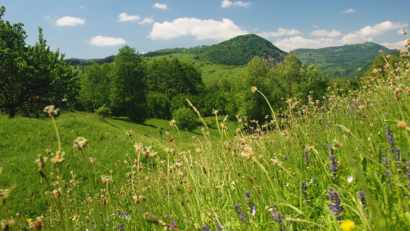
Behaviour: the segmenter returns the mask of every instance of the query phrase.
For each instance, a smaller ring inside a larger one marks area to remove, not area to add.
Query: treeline
[[[272,69],[270,65],[264,58],[254,57],[252,61],[247,64],[246,70],[234,79],[211,82],[206,85],[202,82],[201,73],[189,62],[182,62],[175,58],[171,59],[161,58],[147,61],[136,54],[134,49],[124,46],[116,57],[114,64],[101,64],[95,63],[87,69],[81,80],[81,89],[78,103],[85,110],[92,112],[102,107],[109,107],[114,115],[119,116],[127,115],[131,119],[140,123],[146,118],[153,118],[172,119],[174,112],[181,108],[187,108],[191,109],[186,100],[187,97],[198,109],[202,116],[210,116],[215,108],[221,115],[228,115],[232,120],[236,114],[246,115],[251,119],[262,121],[271,113],[268,105],[261,95],[252,93],[251,87],[255,86],[266,95],[275,111],[286,106],[285,100],[291,98],[296,98],[307,102],[308,96],[317,99],[323,95],[327,86],[327,78],[313,65],[308,66],[299,62],[295,55],[291,54],[286,57],[283,63]],[[130,62],[124,67],[124,62],[119,59],[124,57],[132,56],[134,61]],[[136,111],[130,109],[130,104],[136,104],[138,115],[132,116]],[[132,75],[128,75],[128,70],[140,70]],[[123,93],[125,84],[130,89],[128,93]],[[122,98],[118,95],[122,91]],[[118,84],[124,85],[120,88]]]
[[[109,108],[114,116],[128,116],[132,121],[139,122],[143,122],[147,117],[169,119],[173,110],[182,104],[177,100],[182,101],[181,95],[190,96],[195,96],[204,91],[204,85],[199,71],[189,62],[181,62],[176,58],[169,60],[165,58],[155,59],[149,62],[136,53],[135,49],[125,45],[114,58],[115,64],[104,64],[100,65],[95,62],[87,68],[84,75],[80,80],[81,89],[78,101],[77,107],[88,111],[93,112],[102,107]]]
[[[75,58],[67,59],[66,59],[63,61],[69,65],[77,66],[75,65],[84,66],[89,66],[93,64],[95,62],[101,65],[102,64],[106,63],[110,63],[114,62],[114,60],[115,56],[113,55],[106,57],[102,59],[98,59],[84,60]]]

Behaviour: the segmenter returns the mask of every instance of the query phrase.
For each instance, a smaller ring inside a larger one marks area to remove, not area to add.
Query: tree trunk
[[[16,112],[15,108],[10,108],[9,111],[9,118],[11,119],[15,117],[16,113]]]

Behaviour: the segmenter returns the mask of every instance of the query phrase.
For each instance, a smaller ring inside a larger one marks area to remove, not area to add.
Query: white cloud
[[[248,7],[252,4],[250,1],[248,2],[237,1],[235,2],[234,3],[235,6]]]
[[[45,16],[44,19],[50,19],[50,17],[49,16]]]
[[[152,6],[159,9],[167,9],[167,5],[166,4],[156,3]]]
[[[314,24],[313,25],[314,28],[318,28],[320,27]]]
[[[221,7],[224,8],[230,7],[232,4],[232,2],[228,0],[223,0],[222,3]]]
[[[132,21],[134,22],[140,19],[141,18],[137,15],[129,15],[126,13],[122,13],[118,15],[118,22]]]
[[[250,0],[249,2],[235,1],[233,4],[231,1],[227,0],[223,0],[222,3],[221,7],[224,8],[226,8],[232,6],[232,4],[235,6],[245,7],[249,7],[252,3]]]
[[[340,12],[343,13],[351,13],[355,12],[355,10],[351,8],[348,8],[350,9]]]
[[[248,34],[248,31],[242,30],[230,20],[225,18],[221,21],[216,21],[212,19],[207,20],[203,20],[195,18],[188,18],[178,18],[171,22],[166,21],[162,23],[157,22],[153,24],[153,28],[151,32],[147,37],[154,39],[168,39],[186,35],[191,35],[195,36],[197,40],[212,39],[216,39],[221,41],[229,39],[236,36],[241,35]]]
[[[120,38],[109,37],[99,36],[95,36],[97,37],[92,37],[90,41],[86,40],[85,41],[92,45],[99,46],[110,46],[126,44],[126,42],[124,39]]]
[[[255,28],[254,31],[257,31],[258,29],[259,28]]]
[[[300,34],[301,32],[294,29],[280,28],[279,27],[278,31],[274,32],[267,32],[265,31],[257,34],[260,36],[266,38],[272,37],[276,37],[286,35],[293,35]]]
[[[150,24],[154,23],[154,21],[153,17],[149,18],[144,18],[141,22],[140,20],[139,24],[148,24],[146,23]]]
[[[390,49],[403,49],[406,47],[403,45],[407,44],[407,38],[406,40],[395,42],[397,43],[388,43],[386,42],[380,44]]]
[[[307,39],[300,36],[292,37],[293,38],[278,39],[274,44],[281,49],[285,51],[293,50],[299,48],[320,48],[334,46],[339,46],[347,44],[355,44],[373,41],[373,37],[383,34],[383,32],[390,30],[407,27],[410,24],[401,22],[394,22],[387,21],[380,23],[373,26],[367,26],[357,31],[344,35],[341,39],[327,38]],[[325,30],[317,30],[310,33],[310,35],[321,36],[335,37],[341,35],[341,33],[335,30],[329,32]],[[396,43],[382,43],[387,47],[403,47],[404,42],[398,42]]]
[[[84,6],[80,6],[80,9],[83,10],[86,8]]]
[[[335,37],[340,36],[342,33],[338,31],[334,30],[330,31],[324,30],[315,30],[310,33],[309,34],[309,35],[314,36],[320,36]]]
[[[59,26],[72,26],[80,24],[84,24],[86,20],[84,19],[74,17],[66,16],[61,18],[60,18],[56,21],[56,25]]]

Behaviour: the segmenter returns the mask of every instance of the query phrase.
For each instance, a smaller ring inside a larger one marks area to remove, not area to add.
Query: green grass
[[[181,62],[192,62],[195,67],[199,68],[202,74],[202,78],[204,83],[211,82],[216,80],[220,80],[226,78],[230,78],[235,79],[245,68],[245,66],[230,66],[215,64],[209,61],[205,60],[195,60],[195,57],[197,57],[197,54],[179,53],[175,53],[171,55],[158,56],[150,57],[149,60],[157,58],[164,57],[171,59],[174,57],[178,58]]]
[[[7,188],[16,183],[18,187],[0,208],[1,219],[15,219],[18,223],[12,227],[21,230],[29,224],[26,220],[42,215],[44,230],[84,230],[88,228],[98,230],[115,229],[122,224],[125,230],[163,230],[162,225],[174,223],[179,230],[206,230],[204,226],[216,230],[266,230],[354,230],[344,227],[349,219],[360,230],[410,230],[410,224],[410,178],[406,176],[410,173],[410,139],[408,123],[410,119],[410,97],[406,89],[410,87],[407,64],[403,59],[402,69],[391,73],[390,77],[379,76],[375,79],[364,79],[358,91],[333,87],[325,98],[318,103],[311,100],[308,105],[295,104],[294,99],[278,121],[243,122],[228,122],[228,138],[221,141],[214,117],[206,118],[210,135],[203,137],[200,127],[192,133],[182,131],[180,140],[175,129],[164,120],[147,120],[144,125],[133,124],[123,118],[102,120],[90,113],[65,113],[56,119],[66,160],[61,165],[47,162],[43,171],[46,178],[40,178],[34,159],[48,147],[55,153],[57,146],[57,140],[51,119],[36,119],[18,118],[11,120],[1,115],[1,164],[4,168],[1,177],[2,188]],[[90,140],[88,145],[81,150],[74,149],[71,142],[80,135]],[[143,150],[135,151],[134,142],[142,143],[143,147],[154,146],[150,153],[158,152],[157,157],[145,157]],[[158,133],[160,128],[168,129],[176,141],[170,143]],[[236,127],[252,125],[254,132],[239,133],[234,137]],[[55,190],[60,187],[63,196],[57,197],[45,192]],[[47,189],[46,180],[60,183]],[[96,165],[89,164],[88,157],[96,158]],[[63,180],[72,181],[65,189]],[[129,130],[134,130],[130,138],[125,133]],[[159,220],[145,212],[158,216]],[[175,149],[168,153],[165,148]],[[103,183],[102,178],[111,180]],[[70,175],[71,170],[77,177]]]

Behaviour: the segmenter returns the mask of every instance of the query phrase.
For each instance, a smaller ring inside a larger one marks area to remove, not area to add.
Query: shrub
[[[190,109],[184,107],[174,111],[172,116],[175,121],[176,121],[177,125],[180,129],[185,129],[189,131],[193,131],[197,126],[197,115]]]
[[[111,109],[104,104],[104,105],[95,111],[96,114],[100,116],[101,119],[108,118],[106,117],[111,117],[112,114]]]

